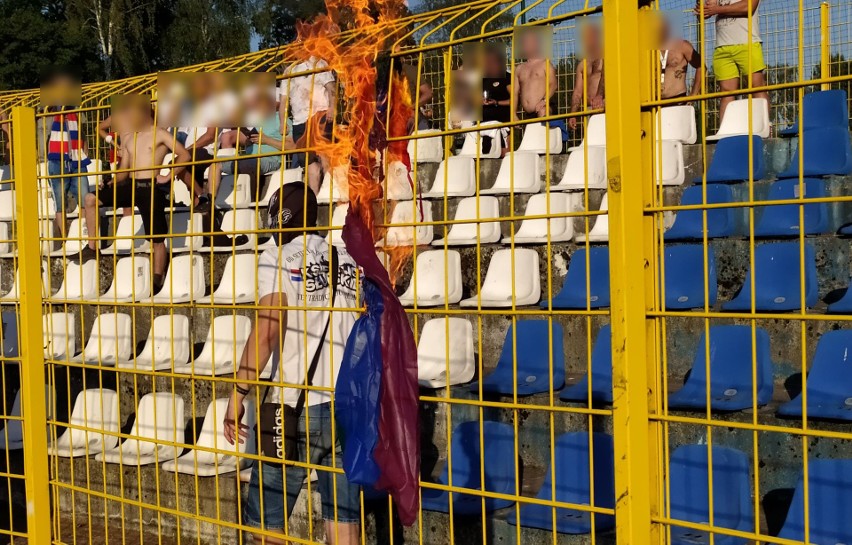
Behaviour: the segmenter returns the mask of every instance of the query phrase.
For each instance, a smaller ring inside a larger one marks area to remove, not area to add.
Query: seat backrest
[[[745,98],[730,102],[727,106],[719,127],[718,136],[754,134],[763,137],[769,137],[769,123],[768,100],[763,98]],[[749,119],[751,109],[751,128],[749,128]]]
[[[87,442],[95,440],[113,445],[118,441],[117,437],[109,438],[97,432],[117,433],[120,427],[119,418],[118,395],[114,390],[97,388],[83,390],[78,394],[68,422],[79,428],[69,428],[70,435],[67,440],[67,444],[76,448],[84,446]],[[90,429],[78,429],[81,427]]]
[[[532,195],[527,203],[524,214],[526,216],[538,216],[563,214],[569,211],[569,194],[553,192],[549,194],[541,193]],[[518,232],[533,235],[546,236],[549,224],[551,236],[562,233],[570,226],[573,230],[573,219],[564,217],[541,219],[524,219]]]
[[[60,298],[94,298],[98,293],[98,283],[99,277],[98,273],[97,262],[93,260],[82,264],[79,264],[71,262],[66,266],[65,277],[55,297]]]
[[[499,188],[507,191],[516,192],[522,191],[526,192],[537,193],[541,185],[539,163],[539,155],[533,152],[514,152],[503,157],[493,189]]]
[[[591,505],[592,485],[595,497],[595,507],[613,508],[615,500],[613,439],[609,434],[595,432],[591,434],[591,450],[590,446],[590,434],[586,432],[568,432],[557,437],[554,447],[555,459],[551,467],[547,471],[544,482],[536,497],[548,500],[553,498],[554,473],[555,481],[556,501],[584,505]],[[590,454],[594,462],[594,473],[592,473],[590,465]]]
[[[171,292],[176,297],[185,294],[196,294],[204,291],[205,282],[204,275],[203,259],[197,254],[191,255],[178,255],[173,258],[165,275],[162,288],[158,295],[162,297],[168,297]]]
[[[510,325],[505,337],[497,367],[505,366],[511,368],[516,358],[518,368],[538,374],[550,373],[551,360],[554,373],[564,372],[564,333],[560,324],[555,321],[549,324],[547,320],[517,320],[514,326]]]
[[[330,227],[343,228],[349,208],[349,203],[342,203],[333,207],[333,211],[331,215]],[[330,245],[344,246],[344,242],[342,236],[342,229],[335,229],[333,230],[329,230],[326,239]]]
[[[242,293],[247,288],[255,287],[251,290],[256,292],[256,282],[257,278],[256,261],[254,254],[236,254],[228,257],[223,268],[223,273],[219,283],[215,291],[216,295],[223,297],[228,297],[232,296],[236,293]]]
[[[115,269],[113,282],[115,295],[119,298],[127,298],[139,295],[143,296],[150,293],[151,274],[150,263],[149,259],[145,256],[134,256],[121,258],[117,263]]]
[[[474,364],[474,346],[472,324],[464,318],[450,317],[432,319],[426,322],[420,335],[418,345],[418,364],[419,376],[421,380],[431,380],[443,377],[447,378],[446,382],[452,385],[464,380],[466,374]]]
[[[129,251],[132,249],[138,249],[144,246],[145,242],[144,238],[130,238],[133,237],[145,237],[144,228],[141,214],[135,214],[128,216],[122,216],[118,222],[115,232],[116,239],[113,243],[115,249],[123,251]]]
[[[495,218],[499,217],[499,202],[497,198],[492,196],[480,196],[477,201],[477,197],[470,197],[461,199],[457,206],[454,218],[455,221]],[[475,241],[477,236],[477,223],[454,223],[450,229],[450,237],[453,239],[463,239]],[[491,222],[479,224],[479,232],[481,236],[494,227],[499,231],[499,222]],[[479,208],[477,218],[477,203]]]
[[[724,182],[747,181],[751,177],[756,181],[766,177],[766,167],[764,153],[764,142],[760,136],[754,135],[750,137],[746,135],[738,135],[720,139],[716,144],[714,154],[708,167],[707,176],[708,182]],[[751,142],[751,159],[752,171],[749,170],[749,142]]]
[[[712,326],[709,331],[710,337],[710,391],[733,390],[752,393],[752,368],[756,365],[758,398],[769,389],[770,394],[773,387],[769,336],[765,330],[758,327],[755,332],[755,343],[756,364],[752,362],[752,331],[750,326],[744,325]],[[707,336],[703,332],[697,348],[695,362],[689,380],[704,383],[707,368],[705,344]]]
[[[201,248],[203,241],[202,237],[194,234],[203,232],[203,219],[201,214],[178,213],[173,215],[171,219],[172,223],[171,231],[174,236],[169,238],[168,243],[172,250],[178,251]]]
[[[214,449],[228,452],[231,454],[218,453],[200,450],[196,450],[191,456],[195,456],[198,463],[212,464],[223,461],[233,455],[252,451],[253,441],[248,437],[244,443],[235,442],[232,446],[225,438],[223,422],[226,417],[229,401],[228,397],[214,399],[208,406],[199,435],[195,443],[197,446],[207,449]],[[247,399],[243,403],[245,424],[254,428],[255,413],[252,401]]]
[[[482,287],[482,297],[508,298],[514,294],[518,298],[527,297],[530,290],[535,290],[540,283],[539,257],[537,251],[527,248],[499,249],[492,256]]]
[[[132,345],[132,321],[129,315],[122,313],[107,313],[97,316],[93,323],[89,339],[84,350],[85,360],[96,361],[103,359],[114,360],[127,360],[131,357]]]
[[[847,329],[828,331],[823,333],[818,342],[814,355],[810,371],[807,377],[808,394],[812,396],[818,393],[823,395],[836,396],[842,399],[852,398],[852,366],[850,360],[852,353],[852,330]]]
[[[73,355],[76,351],[76,323],[73,313],[52,313],[43,316],[43,342],[45,358],[50,359],[59,359],[64,357]]]
[[[134,423],[130,435],[137,436],[141,439],[152,439],[164,441],[183,440],[185,426],[184,417],[184,401],[182,397],[168,393],[160,392],[146,394],[140,399]],[[125,444],[132,442],[135,439],[128,439]]]
[[[848,125],[849,113],[847,94],[845,90],[835,90],[819,91],[806,94],[803,101],[804,130],[832,125],[843,126]]]
[[[499,493],[515,494],[515,475],[516,457],[514,451],[514,433],[512,427],[503,423],[491,421],[482,422],[483,441],[480,445],[480,423],[476,421],[459,424],[453,432],[451,447],[453,478],[453,486]],[[481,458],[483,450],[488,453],[488,463],[484,466],[485,478],[484,488],[480,479]],[[449,464],[446,465],[440,479],[443,484],[449,484],[448,475]]]
[[[665,251],[665,267],[666,305],[670,307],[681,307],[688,305],[692,308],[703,307],[705,302],[704,295],[704,288],[705,282],[704,271],[707,271],[707,290],[711,307],[716,301],[718,289],[715,253],[712,246],[707,247],[707,259],[705,268],[704,248],[703,244],[684,244],[682,245],[667,245]]]
[[[591,367],[592,374],[591,381],[593,391],[607,393],[610,399],[612,390],[612,341],[611,326],[607,324],[602,326],[598,332],[593,346],[591,358],[592,358]]]
[[[450,156],[439,164],[432,186],[429,192],[435,194],[459,194],[472,195],[475,191],[475,161],[472,157],[460,156]]]
[[[590,117],[586,128],[586,132],[584,140],[584,144],[590,146],[606,146],[606,121],[605,114],[597,114]]]
[[[755,266],[757,273],[755,281],[758,290],[763,288],[772,293],[784,291],[794,291],[799,298],[801,264],[799,242],[780,242],[758,245],[755,249]],[[818,291],[815,251],[813,246],[806,242],[804,247],[805,297],[807,306],[813,306],[816,302]],[[750,270],[746,278],[747,285],[755,270]]]
[[[805,504],[804,478],[800,477],[795,490],[793,500],[784,524],[778,537],[803,541],[807,537],[810,543],[830,545],[852,543],[852,524],[849,524],[849,515],[852,511],[852,459],[815,459],[811,458],[808,463],[808,483],[809,525],[806,533],[805,524]]]
[[[161,364],[174,361],[180,363],[187,362],[189,355],[189,320],[187,316],[179,314],[168,314],[155,317],[145,345],[140,356],[150,360],[157,364]]]
[[[684,144],[694,144],[697,139],[697,132],[695,110],[693,106],[689,105],[682,106],[669,106],[660,109],[659,119],[660,127],[660,140],[667,140],[678,141]]]
[[[607,247],[590,247],[587,254],[585,247],[575,251],[571,258],[563,289],[575,294],[584,300],[589,293],[593,306],[598,305],[609,306],[609,256]],[[586,274],[587,260],[588,254],[589,279],[589,290],[587,293],[587,278]]]
[[[225,363],[238,361],[251,329],[251,319],[245,316],[232,315],[216,316],[211,324],[207,337],[204,348],[198,358],[197,364],[221,365]]]
[[[256,236],[250,232],[256,230],[257,226],[257,213],[252,209],[227,210],[223,215],[221,225],[221,230],[231,236],[244,233],[248,236]]]
[[[429,244],[433,240],[432,211],[432,203],[428,201],[412,201],[398,201],[395,206],[391,215],[390,226],[385,236],[386,244],[390,246],[404,246]],[[398,226],[393,224],[413,224],[421,222],[428,223],[430,225]]]
[[[18,323],[17,313],[14,311],[2,311],[2,336],[0,340],[2,343],[2,357],[7,358],[17,358],[19,355],[19,346]]]

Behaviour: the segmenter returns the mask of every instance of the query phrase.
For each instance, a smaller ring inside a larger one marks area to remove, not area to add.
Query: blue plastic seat
[[[605,308],[610,306],[609,261],[608,247],[591,247],[588,254],[590,278],[589,292],[587,296],[586,261],[586,248],[580,248],[572,255],[567,274],[561,291],[552,299],[552,308],[557,309],[586,309],[588,301],[588,307],[592,309]],[[540,303],[542,308],[548,308],[547,299]]]
[[[516,457],[514,451],[514,433],[511,425],[492,421],[482,421],[483,444],[480,444],[480,423],[476,421],[459,424],[453,431],[450,449],[452,460],[452,486],[481,491],[514,495],[518,493],[515,487]],[[482,496],[464,493],[452,493],[453,514],[464,515],[480,514],[482,510]],[[448,513],[450,504],[450,492],[440,490],[421,488],[422,509]],[[485,498],[485,512],[509,507],[515,503],[511,500],[492,498]],[[450,485],[448,463],[439,478],[439,484]],[[488,461],[484,468],[485,483],[483,488],[480,476],[482,454],[483,450]]]
[[[750,326],[728,325],[710,327],[709,367],[710,375],[709,395],[711,410],[734,411],[753,408],[752,368],[752,331]],[[707,398],[707,364],[705,346],[706,334],[702,333],[691,372],[684,386],[678,391],[669,395],[669,407],[675,409],[695,409],[706,410]],[[772,399],[773,381],[769,336],[765,330],[757,328],[755,332],[756,348],[757,405],[765,405]]]
[[[766,237],[798,236],[800,225],[799,205],[794,204],[765,206],[755,228],[755,236]],[[828,229],[828,208],[825,202],[804,205],[804,218],[805,234],[811,235],[825,233]],[[767,201],[797,199],[800,191],[799,179],[777,180],[771,186]],[[822,179],[804,178],[805,199],[826,197],[825,185]]]
[[[715,527],[743,531],[754,531],[753,513],[748,455],[728,447],[700,445],[685,445],[672,452],[669,468],[671,518],[682,521],[699,524],[707,524],[710,520],[710,501],[709,474],[711,465],[708,451],[712,451],[712,478],[713,482],[712,501],[713,522]],[[671,545],[697,545],[710,543],[710,532],[671,525]],[[716,545],[744,545],[749,541],[743,538],[714,533],[712,542]]]
[[[591,359],[592,386],[591,393],[592,401],[599,403],[613,403],[612,384],[612,360],[611,337],[611,326],[607,324],[599,330],[592,350]],[[588,403],[589,387],[588,372],[579,382],[572,386],[564,389],[560,394],[560,399],[564,401],[573,402]]]
[[[850,285],[842,298],[828,306],[828,313],[847,314],[852,314],[852,280],[850,280]]]
[[[756,135],[751,137],[752,147],[752,171],[749,170],[749,136],[743,135],[724,138],[717,142],[713,156],[707,169],[707,183],[729,183],[746,181],[750,179],[759,180],[766,177],[766,167],[764,155],[764,144],[762,138]],[[703,179],[699,177],[694,181],[700,185]]]
[[[843,225],[838,231],[839,236],[852,236],[852,223],[851,223]]]
[[[840,420],[852,420],[852,346],[852,330],[827,331],[820,337],[806,381],[807,393],[807,415],[809,419],[816,418]],[[779,407],[778,414],[784,416],[801,417],[803,412],[802,394],[798,394],[793,400]]]
[[[704,273],[705,269],[704,248],[702,244],[686,244],[688,245],[667,246],[665,252],[665,307],[670,310],[680,310],[700,308],[705,308],[705,284]],[[712,247],[708,247],[707,266],[708,303],[710,307],[716,304],[718,288],[715,255]]]
[[[808,465],[809,519],[808,534],[809,542],[815,545],[838,545],[852,543],[852,524],[849,519],[852,514],[852,459],[810,459]],[[805,541],[804,479],[800,477],[794,493],[793,501],[778,537],[792,540]]]
[[[849,114],[846,90],[829,90],[815,92],[804,95],[802,106],[803,110],[803,126],[806,131],[812,128],[827,126],[843,126],[848,124]],[[791,126],[779,131],[779,136],[797,136],[799,131],[798,120]]]
[[[16,312],[12,311],[4,311],[2,314],[2,356],[5,358],[15,358],[19,357],[18,317]]]
[[[680,240],[692,240],[703,239],[704,231],[703,210],[684,210],[677,213],[674,224],[665,234],[665,239],[669,241]],[[735,217],[733,208],[716,208],[707,210],[707,238],[727,237],[733,235],[735,230]],[[723,184],[706,185],[706,204],[713,204],[730,203],[734,201],[732,189],[728,186]],[[682,206],[702,205],[705,188],[701,186],[690,186],[684,190],[681,200]]]
[[[571,432],[559,436],[554,445],[555,460],[548,469],[544,482],[536,497],[537,499],[591,506],[589,432]],[[592,456],[594,460],[594,471],[593,484],[595,507],[613,509],[615,504],[613,439],[605,433],[592,433]],[[614,528],[615,516],[596,514],[593,522],[590,512],[567,508],[555,508],[556,532],[568,534],[588,534],[593,530],[600,531]],[[520,509],[519,519],[515,510],[509,513],[507,519],[510,524],[533,528],[553,531],[554,509],[545,505],[523,504]]]
[[[733,300],[723,304],[723,309],[729,311],[749,311],[751,307],[751,276],[755,273],[755,310],[760,311],[786,311],[799,310],[801,305],[800,274],[800,247],[798,242],[784,242],[760,245],[755,248],[755,260],[754,267],[750,268],[742,288]],[[804,250],[805,266],[805,307],[813,307],[818,301],[818,285],[814,247],[810,244],[805,244]]]
[[[494,371],[484,378],[481,382],[483,392],[512,396],[517,388],[517,395],[529,395],[551,391],[550,377],[553,376],[553,389],[558,390],[564,385],[565,371],[563,344],[563,330],[560,324],[554,321],[549,324],[547,320],[518,320],[514,328],[510,325],[506,335],[499,360]],[[470,387],[471,391],[478,392],[480,383],[474,382]],[[514,378],[514,360],[517,360],[517,383]],[[549,348],[552,333],[552,352]]]
[[[852,174],[852,142],[850,138],[849,128],[845,126],[829,126],[806,130],[793,153],[791,164],[785,171],[778,175],[778,178],[799,178],[799,148],[804,140],[804,164],[803,173],[805,177],[814,177],[834,175],[847,175]]]

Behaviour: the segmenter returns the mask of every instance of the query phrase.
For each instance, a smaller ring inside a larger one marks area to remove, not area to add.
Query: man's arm
[[[586,60],[579,60],[578,67],[575,73],[574,88],[572,93],[571,106],[570,112],[578,112],[583,110],[585,90],[585,82]]]
[[[194,149],[199,148],[203,148],[211,144],[215,141],[216,129],[208,127],[202,135],[197,137],[190,148]],[[189,155],[192,155],[191,151]]]
[[[700,54],[689,41],[684,40],[682,43],[683,53],[689,64],[691,66],[695,69],[695,76],[690,95],[700,95],[702,82],[705,76],[705,68]]]
[[[173,163],[188,163],[192,159],[190,154],[183,145],[175,139],[171,133],[162,129],[157,129],[156,140],[156,145],[163,145],[172,152],[174,156]],[[176,177],[180,176],[186,169],[186,166],[177,166],[172,168],[172,174]],[[171,175],[160,175],[156,177],[159,183],[168,183],[171,179]]]
[[[329,107],[327,111],[327,121],[331,122],[335,119],[336,109],[337,85],[336,80],[332,80],[324,85],[324,89],[328,101]]]
[[[418,106],[423,106],[432,100],[433,96],[433,90],[432,86],[428,83],[421,83],[419,87],[419,95]]]
[[[118,170],[114,177],[114,182],[121,182],[129,178],[131,173],[126,170],[132,168],[132,160],[129,146],[135,145],[136,136],[134,135],[130,142],[123,142],[120,147],[119,159]]]
[[[516,67],[515,73],[513,75],[513,80],[511,92],[511,97],[512,97],[510,106],[511,112],[511,117],[512,121],[517,121],[517,111],[519,107],[520,82],[519,77],[519,71]]]

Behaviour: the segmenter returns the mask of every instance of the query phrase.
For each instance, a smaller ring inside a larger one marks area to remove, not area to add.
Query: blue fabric
[[[536,496],[537,499],[585,505],[592,505],[590,484],[590,457],[594,460],[593,484],[595,507],[612,509],[615,505],[613,440],[611,436],[601,433],[592,433],[592,449],[589,448],[589,432],[572,432],[559,436],[554,445],[555,458],[548,469],[544,483]],[[596,514],[593,525],[590,512],[565,508],[555,508],[556,532],[568,534],[589,534],[593,529],[600,531],[611,529],[615,524],[615,516]],[[519,519],[513,509],[506,518],[510,524],[517,525],[520,519],[521,526],[553,531],[554,509],[544,505],[523,504],[520,509]],[[555,499],[553,493],[555,487]]]
[[[843,126],[848,124],[849,114],[846,90],[827,90],[804,94],[803,107],[804,130],[826,126]],[[791,126],[779,131],[779,136],[797,136],[799,131],[798,120]]]
[[[49,160],[47,163],[49,179],[56,206],[60,212],[69,208],[69,202],[68,197],[74,196],[78,203],[82,208],[84,196],[89,192],[88,178],[87,175],[59,177],[62,175],[86,173],[86,169],[76,162],[72,161]]]
[[[741,135],[721,139],[716,144],[714,153],[707,170],[707,183],[721,183],[749,181],[749,136]],[[752,145],[752,180],[759,180],[766,177],[766,169],[764,153],[764,144],[762,138],[756,135],[751,137]],[[694,182],[702,184],[702,178],[698,177]]]
[[[588,297],[587,293],[586,266],[586,248],[580,248],[572,255],[567,274],[561,291],[552,299],[552,309],[587,309],[587,300],[591,309],[605,308],[610,306],[609,265],[609,255],[607,247],[591,247],[589,251],[590,284]],[[541,308],[548,308],[548,302],[545,300],[540,303]]]
[[[852,330],[842,330],[828,331],[822,335],[818,342],[806,383],[807,389],[807,413],[808,419],[852,420]],[[779,408],[778,414],[784,416],[801,417],[803,412],[802,393]]]
[[[19,357],[19,349],[18,322],[17,313],[13,311],[4,311],[2,314],[2,355],[6,358],[15,358]]]
[[[690,523],[707,524],[710,519],[710,504],[709,471],[711,466],[708,451],[712,452],[712,470],[713,490],[712,494],[713,522],[716,527],[747,532],[754,531],[750,476],[748,456],[742,452],[728,447],[700,445],[686,445],[675,450],[671,456],[669,477],[670,487],[671,518]],[[671,530],[671,545],[698,545],[711,543],[708,532],[672,525]],[[715,533],[712,541],[717,545],[744,545],[749,541],[743,538]]]
[[[723,304],[723,309],[729,311],[749,311],[751,307],[751,284],[750,280],[756,268],[757,274],[755,281],[755,310],[760,311],[786,311],[799,310],[801,305],[800,276],[801,265],[800,260],[800,247],[798,242],[783,242],[759,245],[755,249],[755,264],[747,274],[742,288],[733,300]],[[818,283],[814,247],[807,242],[804,249],[805,295],[805,307],[813,307],[818,301]]]
[[[558,390],[564,385],[565,373],[563,342],[563,330],[560,324],[554,321],[550,325],[547,320],[518,320],[514,328],[510,325],[506,335],[500,357],[495,370],[481,381],[483,392],[511,396],[517,388],[517,395],[529,395],[551,391],[551,375],[553,390]],[[479,383],[475,382],[469,387],[472,392],[479,392]],[[517,360],[517,383],[514,378],[514,367],[515,355]],[[550,334],[553,340],[552,350],[549,339]]]
[[[382,362],[380,322],[384,307],[380,291],[373,281],[366,278],[363,282],[363,294],[367,310],[354,324],[345,347],[337,379],[334,396],[337,422],[343,448],[343,468],[350,482],[372,487],[380,477],[380,469],[372,454],[379,439],[379,405],[382,381]]]
[[[516,490],[515,479],[516,456],[514,452],[514,431],[511,425],[492,421],[482,421],[483,444],[480,444],[480,424],[477,420],[458,424],[453,432],[449,454],[452,458],[452,486],[478,491],[484,491],[513,495],[519,494],[521,490]],[[482,496],[455,492],[452,498],[454,515],[479,515],[482,511]],[[421,490],[423,510],[449,512],[450,492],[424,487]],[[514,502],[508,499],[484,498],[485,511],[488,512],[512,506]],[[440,484],[449,485],[449,464],[447,464],[438,480]],[[483,450],[488,463],[483,467],[485,480],[484,487],[480,478]]]
[[[852,543],[852,525],[849,520],[852,515],[852,459],[815,459],[811,456],[808,467],[809,517],[808,537],[810,543],[831,545],[847,543]],[[778,537],[792,540],[805,541],[804,509],[804,478],[800,477],[794,493],[794,497],[783,527]]]
[[[279,140],[283,140],[283,136],[281,130],[280,118],[277,111],[263,120],[259,126],[255,127],[260,132],[261,145],[253,144],[248,145],[246,149],[246,154],[250,155],[281,152],[281,149],[263,143],[265,138],[273,138]]]
[[[665,234],[665,240],[702,240],[704,233],[704,210],[684,210],[677,212],[674,224]],[[729,237],[735,234],[735,212],[733,208],[715,208],[707,210],[707,238]],[[715,184],[706,186],[706,204],[713,204],[730,203],[734,201],[732,189],[727,185]],[[704,193],[705,187],[699,186],[686,187],[681,199],[681,205],[685,206],[702,205],[704,201]]]
[[[689,245],[666,246],[665,263],[665,305],[668,310],[682,310],[700,308],[705,307],[704,248],[702,244],[687,244]],[[709,246],[707,250],[707,282],[709,299],[708,303],[711,307],[716,304],[718,288],[715,255],[713,247]]]
[[[793,154],[791,163],[785,171],[778,175],[778,178],[798,178],[800,165],[799,148],[804,140],[804,154],[803,175],[807,177],[814,177],[834,175],[844,176],[852,173],[852,142],[850,138],[849,128],[845,126],[829,126],[805,130]]]
[[[850,280],[850,285],[847,289],[843,297],[830,305],[827,310],[831,313],[852,314],[852,280]]]
[[[766,405],[771,400],[773,389],[772,364],[770,357],[770,346],[768,333],[760,327],[755,330],[755,345],[756,363],[752,359],[752,331],[750,326],[730,325],[710,327],[709,364],[706,358],[706,335],[702,334],[696,350],[696,356],[690,374],[683,387],[678,391],[669,395],[669,407],[676,409],[695,409],[706,410],[708,389],[707,385],[708,367],[710,380],[709,389],[710,406],[712,410],[725,411],[735,411],[749,409],[754,405],[753,401],[752,370],[756,366],[757,386],[757,406]]]
[[[611,328],[608,324],[599,329],[593,348],[591,358],[592,387],[591,391],[592,401],[600,403],[613,403],[612,386],[612,360],[611,337]],[[578,383],[563,390],[560,395],[560,400],[572,402],[588,403],[588,373]]]
[[[755,236],[764,237],[798,236],[800,229],[799,216],[799,204],[762,206],[762,214],[755,228]],[[820,234],[828,231],[828,208],[826,203],[804,204],[804,222],[805,234]],[[798,198],[801,182],[797,179],[775,181],[771,186],[767,201],[780,200],[789,200]],[[804,198],[824,198],[826,194],[824,181],[819,179],[807,178],[803,180],[805,192]]]

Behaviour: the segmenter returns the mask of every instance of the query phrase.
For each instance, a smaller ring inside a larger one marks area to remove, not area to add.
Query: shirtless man
[[[119,170],[111,180],[100,185],[97,193],[88,193],[85,198],[85,218],[87,226],[97,226],[99,205],[117,208],[136,206],[139,210],[146,234],[151,238],[153,261],[153,285],[155,293],[162,287],[167,257],[163,236],[170,232],[165,210],[170,201],[170,188],[171,175],[159,175],[165,155],[170,152],[174,153],[176,163],[190,162],[190,155],[171,133],[161,128],[155,128],[151,113],[150,102],[140,97],[127,98],[126,103],[119,106],[123,122],[119,136],[121,142]],[[90,228],[88,246],[80,253],[79,261],[85,262],[98,257],[97,239],[98,229]],[[184,167],[174,167],[174,176],[179,177],[183,173]]]
[[[661,29],[661,49],[659,53],[661,72],[661,99],[682,98],[691,95],[696,95],[700,93],[701,85],[705,70],[700,54],[689,41],[672,36],[670,24],[668,20],[663,19]],[[696,72],[691,91],[687,91],[686,77],[689,65],[695,68]]]
[[[524,113],[534,115],[538,117],[555,114],[555,109],[551,103],[551,99],[557,91],[558,84],[555,68],[542,50],[541,39],[539,33],[527,31],[520,36],[520,55],[527,60],[515,67],[515,76],[512,90],[515,105],[520,107]],[[512,111],[513,120],[517,120],[517,111]]]
[[[583,26],[581,38],[584,54],[584,58],[578,62],[576,72],[571,102],[571,113],[583,111],[586,106],[596,109],[603,108],[605,104],[604,85],[604,63],[600,29],[596,24],[590,23]],[[567,124],[574,131],[577,126],[577,117],[570,117]]]

